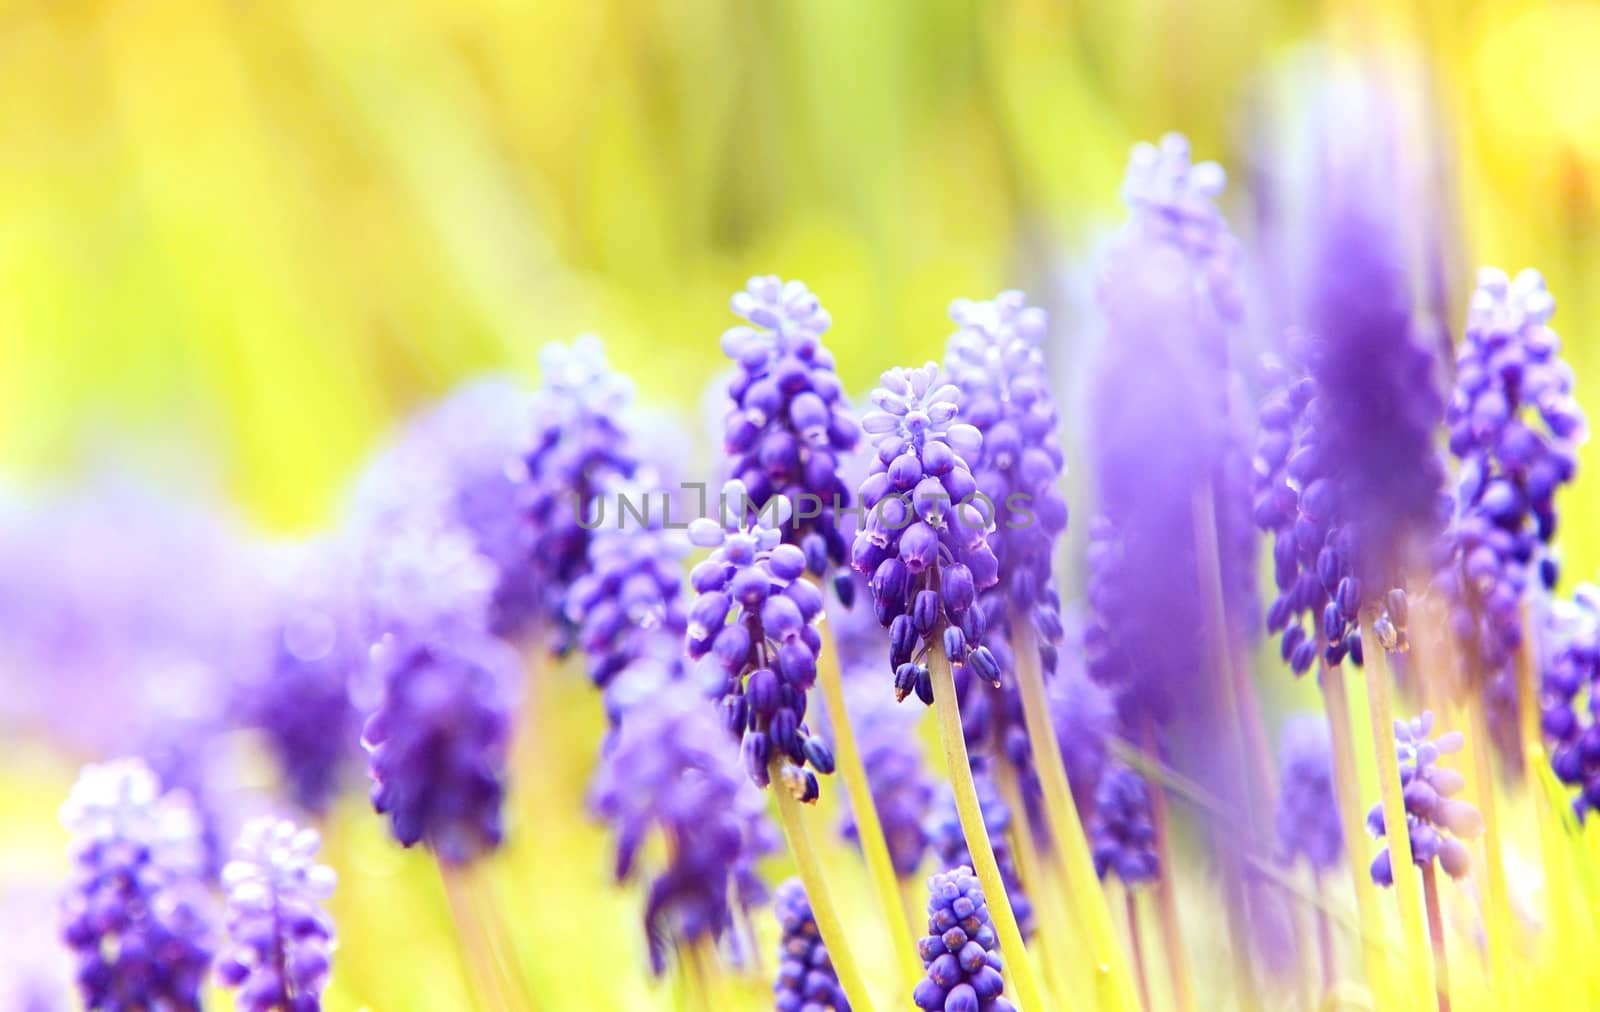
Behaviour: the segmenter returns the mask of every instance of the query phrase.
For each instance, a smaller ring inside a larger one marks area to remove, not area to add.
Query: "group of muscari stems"
[[[1256,421],[1242,397],[1262,376],[1243,366],[1243,254],[1217,208],[1223,173],[1174,136],[1134,150],[1124,191],[1131,217],[1112,245],[1098,288],[1106,345],[1091,375],[1096,509],[1091,525],[1086,613],[1064,613],[1053,574],[1068,517],[1045,313],[1016,292],[956,305],[945,363],[888,370],[858,416],[823,342],[832,320],[804,284],[758,276],[732,302],[741,321],[721,342],[734,367],[722,414],[727,485],[685,532],[661,516],[605,519],[606,508],[671,485],[671,462],[648,460],[625,420],[628,391],[591,339],[546,353],[544,388],[514,412],[505,390],[466,390],[380,458],[358,492],[354,606],[339,615],[339,636],[353,632],[373,802],[402,845],[425,844],[439,860],[485,1008],[561,1008],[559,995],[534,995],[495,939],[500,917],[465,872],[500,846],[522,655],[582,653],[609,720],[591,803],[615,835],[617,879],[644,882],[647,949],[657,974],[675,964],[699,1008],[728,1008],[719,966],[761,967],[754,926],[767,893],[755,863],[774,848],[765,787],[798,872],[772,899],[781,936],[772,994],[779,1012],[905,1007],[948,1012],[1152,1007],[1155,969],[1146,962],[1139,917],[1154,904],[1172,1004],[1202,1009],[1178,922],[1171,798],[1194,808],[1223,887],[1237,1004],[1255,1009],[1287,902],[1271,886],[1302,861],[1316,880],[1322,1001],[1342,978],[1324,906],[1345,858],[1371,866],[1352,877],[1366,981],[1380,1009],[1450,1004],[1438,879],[1469,873],[1468,841],[1488,829],[1484,931],[1501,987],[1510,895],[1494,828],[1490,741],[1503,747],[1508,770],[1548,757],[1582,813],[1600,802],[1600,732],[1585,711],[1600,665],[1600,597],[1553,601],[1554,493],[1571,479],[1583,425],[1549,320],[1554,305],[1537,274],[1481,273],[1445,400],[1437,394],[1439,323],[1411,310],[1405,265],[1382,205],[1337,177],[1306,235],[1306,299],[1288,307]],[[87,767],[62,812],[75,844],[65,932],[91,1009],[197,1008],[209,973],[250,1009],[316,1010],[333,967],[332,872],[315,862],[316,832],[275,817],[251,822],[224,868],[226,946],[216,948],[196,801],[136,758]],[[1316,670],[1327,711],[1290,720],[1275,769],[1247,661],[1257,628],[1255,531],[1271,532],[1275,593],[1264,619],[1295,674]],[[871,916],[847,917],[815,843],[814,803],[831,774],[844,781],[848,824],[875,889]],[[324,789],[303,730],[277,738],[313,812]],[[910,696],[936,711],[945,794],[923,769]],[[1394,891],[1406,971],[1391,962],[1374,884]],[[1373,741],[1356,741],[1346,677],[1364,670]],[[327,662],[302,631],[284,638],[283,671]],[[1362,750],[1377,761],[1382,798],[1364,813],[1355,774]],[[894,971],[868,975],[861,938],[887,937]],[[1390,669],[1401,671],[1417,716],[1395,718]],[[1475,800],[1445,758],[1471,744]],[[913,883],[931,849],[942,864],[918,900]],[[284,706],[305,721],[317,702],[296,686]],[[1277,797],[1275,826],[1260,825],[1251,798]],[[1450,464],[1435,443],[1445,425],[1457,494],[1442,495]],[[680,559],[704,551],[684,593]]]

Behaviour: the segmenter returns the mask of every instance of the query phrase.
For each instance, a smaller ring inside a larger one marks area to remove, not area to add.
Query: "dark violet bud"
[[[1482,817],[1472,805],[1453,797],[1465,788],[1465,779],[1459,772],[1436,765],[1438,757],[1459,751],[1464,743],[1460,732],[1452,732],[1430,740],[1434,722],[1432,712],[1425,711],[1417,719],[1395,722],[1395,735],[1414,865],[1425,866],[1437,860],[1451,877],[1459,877],[1467,871],[1466,852],[1458,838],[1475,838],[1483,829]],[[1392,884],[1392,869],[1386,847],[1372,865],[1373,880],[1384,887]],[[1386,836],[1381,803],[1368,814],[1368,829],[1376,837]]]
[[[154,775],[140,760],[124,759],[85,767],[61,810],[62,823],[71,835],[72,875],[62,906],[64,942],[77,955],[79,992],[86,1009],[139,1008],[197,1009],[211,959],[210,931],[201,912],[205,893],[201,880],[204,860],[199,819],[187,797],[175,792],[163,795]]]
[[[803,887],[796,878],[781,883],[774,896],[774,908],[781,930],[776,978],[774,984],[774,1007],[780,1012],[850,1012],[850,1007],[829,958]]]
[[[966,642],[965,637],[960,628],[951,626],[945,629],[943,639],[944,648],[947,656],[966,656]]]
[[[806,762],[818,772],[825,775],[832,774],[835,768],[834,758],[830,748],[821,738],[813,736],[806,738],[803,749]]]
[[[327,983],[334,944],[333,923],[321,905],[332,893],[336,880],[333,870],[314,861],[320,840],[315,830],[298,828],[292,823],[267,817],[252,821],[243,829],[234,859],[223,868],[222,881],[227,897],[230,946],[219,958],[218,973],[225,985],[238,990],[240,1007],[248,1012],[271,1012],[278,1009],[315,1012],[321,1008],[321,994]]]
[[[932,635],[940,617],[940,595],[931,589],[918,592],[913,601],[912,617],[916,633],[920,637],[926,639]]]
[[[1014,1006],[1003,996],[1003,965],[997,940],[980,884],[969,866],[963,865],[929,878],[928,933],[918,945],[927,975],[915,989],[911,999],[917,1008],[937,1012],[1015,1012]]]

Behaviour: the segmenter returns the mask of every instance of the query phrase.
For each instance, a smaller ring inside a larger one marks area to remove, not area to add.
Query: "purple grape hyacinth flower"
[[[63,903],[63,939],[77,958],[77,983],[86,1009],[131,1009],[154,1008],[199,1011],[201,991],[211,958],[210,932],[201,908],[200,875],[204,862],[198,819],[185,797],[177,792],[162,794],[156,776],[138,759],[123,759],[85,767],[61,809],[61,821],[71,834],[72,879]]]
[[[227,920],[231,946],[219,957],[218,974],[225,986],[238,990],[237,1005],[246,1012],[319,1012],[331,965],[331,951],[335,942],[332,922],[320,904],[332,894],[336,881],[333,870],[314,861],[320,840],[315,830],[300,828],[288,821],[264,816],[245,825],[233,860],[224,867],[222,877],[227,896]]]
[[[775,910],[782,933],[779,952],[779,963],[774,988],[776,1012],[850,1012],[850,1006],[829,957],[803,886],[798,879],[790,878],[777,888],[774,899]]]
[[[981,811],[1010,904],[1022,935],[1026,938],[1033,936],[1035,925],[1031,902],[1024,892],[1007,837],[1015,814],[1000,795],[981,758],[974,762],[973,777]],[[939,862],[947,867],[971,863],[971,857],[960,822],[953,791],[947,784],[935,804],[927,825],[927,836]]]
[[[928,882],[928,934],[920,940],[918,948],[928,976],[916,986],[912,998],[915,1007],[930,1012],[1015,1012],[1015,1007],[1004,996],[1003,965],[998,942],[979,881],[969,866],[965,865],[931,876]]]
[[[1577,588],[1571,601],[1553,600],[1543,621],[1541,673],[1542,731],[1551,744],[1551,768],[1561,782],[1578,789],[1572,806],[1579,819],[1585,818],[1588,812],[1600,806],[1600,723],[1595,717],[1600,685],[1600,589],[1586,584]]]
[[[691,660],[712,656],[724,674],[723,712],[727,730],[742,737],[742,751],[747,772],[758,787],[769,785],[769,762],[780,759],[787,788],[807,804],[816,800],[819,789],[815,773],[830,774],[835,766],[831,750],[821,737],[811,734],[804,722],[808,692],[814,684],[821,639],[815,625],[823,613],[823,594],[803,577],[807,567],[803,550],[782,540],[779,528],[788,520],[788,499],[773,498],[764,512],[756,512],[744,484],[734,479],[723,486],[720,504],[721,521],[701,517],[690,523],[689,538],[697,546],[713,549],[710,557],[695,567],[690,579],[697,596],[689,611],[686,644]]]
[[[1090,829],[1092,852],[1096,872],[1102,879],[1113,873],[1127,886],[1156,880],[1160,873],[1160,865],[1155,848],[1156,835],[1151,815],[1149,791],[1143,778],[1131,769],[1119,766],[1108,771],[1101,779],[1096,792],[1096,806]]]
[[[1461,732],[1447,733],[1434,740],[1428,739],[1434,725],[1433,713],[1426,711],[1411,721],[1396,720],[1394,727],[1413,863],[1420,867],[1436,861],[1451,878],[1461,878],[1468,872],[1469,854],[1461,839],[1474,837],[1484,829],[1481,814],[1470,803],[1452,797],[1465,787],[1465,779],[1459,772],[1436,765],[1440,756],[1457,752],[1465,744]],[[1371,864],[1371,877],[1376,884],[1387,887],[1393,884],[1390,850],[1385,846]],[[1381,802],[1368,813],[1367,829],[1375,839],[1386,835]]]
[[[847,560],[847,545],[838,528],[838,510],[848,508],[851,491],[840,476],[840,461],[855,449],[861,433],[842,391],[831,354],[820,342],[832,319],[803,283],[758,275],[730,300],[734,313],[748,322],[725,331],[721,341],[722,350],[738,367],[727,388],[733,402],[724,421],[724,444],[731,477],[743,482],[757,510],[779,495],[791,502],[793,523],[783,526],[784,541],[803,548],[809,572],[818,577]],[[836,583],[842,595],[851,590],[847,577]]]
[[[852,568],[867,577],[878,621],[888,629],[897,700],[915,691],[927,705],[933,702],[931,676],[921,659],[928,650],[940,648],[957,668],[968,668],[984,680],[998,686],[1001,673],[995,656],[984,643],[984,613],[976,604],[977,594],[998,583],[998,561],[988,541],[994,518],[974,504],[984,498],[967,463],[981,451],[982,435],[975,426],[956,420],[962,392],[952,384],[939,382],[939,366],[929,363],[918,369],[897,368],[884,373],[872,399],[877,408],[863,417],[862,426],[877,450],[872,472],[860,488],[860,507],[868,513],[856,534],[852,552]]]
[[[1278,858],[1287,865],[1302,857],[1317,875],[1331,871],[1339,865],[1344,853],[1344,838],[1336,799],[1331,738],[1325,717],[1317,714],[1301,714],[1290,719],[1284,728],[1280,753],[1279,795],[1275,821]]]
[[[1523,605],[1529,580],[1536,574],[1545,591],[1553,587],[1558,573],[1548,547],[1556,530],[1555,493],[1575,477],[1577,449],[1587,436],[1583,414],[1572,395],[1573,373],[1559,355],[1559,339],[1547,324],[1555,305],[1538,272],[1524,271],[1513,280],[1495,268],[1481,270],[1457,361],[1456,385],[1447,414],[1451,452],[1460,461],[1455,522],[1442,544],[1444,563],[1435,579],[1451,606],[1451,624],[1475,686],[1485,693],[1491,735],[1504,754],[1520,759],[1514,661],[1523,641]]]
[[[707,935],[720,939],[732,923],[731,901],[750,907],[766,898],[754,863],[776,847],[775,835],[765,819],[762,795],[740,775],[738,752],[720,730],[715,710],[688,679],[662,683],[646,704],[628,708],[599,768],[591,793],[591,808],[611,826],[616,838],[614,873],[619,882],[636,874],[646,841],[656,832],[667,842],[666,863],[650,881],[644,924],[654,973],[663,973],[669,942],[690,943]]]
[[[1089,588],[1092,620],[1084,638],[1092,678],[1114,692],[1118,710],[1131,728],[1209,711],[1201,694],[1215,661],[1208,645],[1206,598],[1214,592],[1201,584],[1198,506],[1209,505],[1219,550],[1224,613],[1230,628],[1215,633],[1230,641],[1253,626],[1255,548],[1242,490],[1244,444],[1238,382],[1231,367],[1231,345],[1241,323],[1236,243],[1216,205],[1226,178],[1216,163],[1191,163],[1188,141],[1170,134],[1159,144],[1134,147],[1122,190],[1131,215],[1112,245],[1096,287],[1106,332],[1090,388],[1098,511],[1090,523]]]
[[[862,675],[846,681],[848,710],[855,726],[864,769],[895,872],[902,877],[916,874],[930,843],[925,825],[936,793],[913,730],[914,715],[890,702],[879,685],[869,684]],[[855,843],[859,841],[856,818],[847,803],[841,815],[841,835]]]
[[[442,861],[460,865],[501,844],[509,743],[521,667],[515,651],[500,640],[485,636],[414,642],[390,636],[373,647],[373,665],[383,689],[382,701],[366,722],[361,741],[368,752],[372,802],[377,813],[388,815],[393,835],[403,847],[425,842]]]

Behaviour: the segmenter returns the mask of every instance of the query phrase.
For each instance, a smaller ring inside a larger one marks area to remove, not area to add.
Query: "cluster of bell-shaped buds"
[[[1436,581],[1450,605],[1451,623],[1475,685],[1484,691],[1493,737],[1504,746],[1516,739],[1514,659],[1524,640],[1523,613],[1527,586],[1536,576],[1546,591],[1555,585],[1556,565],[1548,550],[1556,528],[1555,492],[1575,477],[1577,449],[1586,436],[1585,419],[1572,394],[1573,372],[1559,355],[1559,339],[1547,324],[1555,305],[1538,272],[1525,270],[1513,280],[1495,268],[1481,270],[1469,310],[1465,338],[1457,356],[1456,385],[1447,414],[1451,452],[1460,461],[1455,522],[1442,541],[1442,562]]]
[[[963,865],[929,878],[928,933],[917,944],[928,976],[916,986],[911,999],[917,1008],[930,1012],[1015,1012],[1015,1007],[1004,997],[1003,965],[997,939],[980,883],[969,866]]]
[[[1090,827],[1093,860],[1098,877],[1103,879],[1113,873],[1127,886],[1155,880],[1161,872],[1156,847],[1157,839],[1152,817],[1148,788],[1140,775],[1127,767],[1117,766],[1107,771],[1098,783],[1094,814]]]
[[[774,984],[775,1012],[850,1012],[850,1006],[829,957],[804,888],[798,879],[788,879],[777,888],[774,898],[775,911],[781,930],[778,970]]]
[[[1470,859],[1462,839],[1474,838],[1484,828],[1480,812],[1468,802],[1452,797],[1464,789],[1465,779],[1459,772],[1437,765],[1439,757],[1459,751],[1465,744],[1461,732],[1449,732],[1432,741],[1429,737],[1435,723],[1431,711],[1409,721],[1395,720],[1394,731],[1413,862],[1420,867],[1436,862],[1453,879],[1466,875]],[[1372,881],[1387,887],[1394,883],[1389,847],[1384,847],[1371,864]],[[1376,839],[1387,835],[1381,803],[1368,812],[1367,829]]]
[[[1035,929],[1034,913],[1031,902],[1024,891],[1009,841],[1013,818],[1018,817],[1000,795],[982,759],[974,764],[973,775],[981,812],[1006,892],[1020,931],[1025,938],[1031,937]],[[953,791],[947,786],[936,801],[927,821],[927,836],[931,847],[940,864],[949,867],[971,863],[971,857],[961,825]]]
[[[954,385],[940,382],[938,366],[930,363],[918,369],[897,368],[884,373],[872,397],[876,409],[863,417],[862,426],[875,447],[874,469],[860,488],[860,507],[868,512],[852,547],[852,566],[868,577],[875,615],[888,629],[897,699],[914,692],[930,706],[933,699],[931,676],[923,659],[929,649],[940,648],[954,665],[966,668],[992,684],[1000,684],[1000,667],[984,642],[984,610],[975,606],[978,593],[998,583],[998,562],[988,540],[994,517],[980,509],[981,491],[967,462],[980,452],[983,438],[976,427],[957,420],[962,392]]]
[[[234,858],[223,868],[222,879],[227,895],[227,915],[230,946],[219,959],[218,973],[225,985],[238,991],[237,1005],[248,1012],[319,1012],[331,967],[331,953],[335,943],[333,923],[321,904],[332,894],[337,879],[332,869],[315,861],[320,838],[315,830],[301,828],[286,820],[264,817],[245,825]]]
[[[724,485],[719,503],[720,520],[702,516],[690,524],[689,538],[696,546],[713,549],[709,557],[694,568],[689,579],[697,596],[689,611],[685,644],[692,660],[712,656],[723,673],[723,712],[728,730],[742,737],[742,750],[748,774],[759,787],[769,784],[769,764],[779,759],[788,788],[804,801],[815,801],[819,789],[815,773],[830,774],[835,764],[827,742],[809,732],[805,720],[808,692],[815,682],[821,639],[815,625],[824,613],[822,593],[805,578],[806,562],[803,549],[782,540],[781,528],[790,519],[788,499],[774,498],[758,513],[743,483],[734,479]]]
[[[1572,808],[1581,819],[1600,805],[1600,723],[1595,720],[1595,702],[1600,696],[1596,690],[1600,685],[1600,590],[1586,584],[1576,589],[1573,599],[1552,601],[1545,619],[1541,665],[1542,730],[1551,743],[1551,766],[1558,780],[1578,790]]]
[[[724,422],[724,441],[732,477],[742,482],[758,510],[775,497],[787,498],[793,509],[793,523],[783,529],[784,541],[803,548],[809,572],[818,577],[847,560],[848,545],[838,526],[838,510],[848,507],[851,491],[839,474],[842,460],[855,449],[861,433],[842,392],[832,356],[820,340],[831,324],[829,315],[803,283],[758,275],[731,299],[733,312],[748,322],[725,331],[721,342],[724,353],[737,364],[728,388],[733,402]],[[854,590],[847,575],[841,574],[835,585],[846,598]]]

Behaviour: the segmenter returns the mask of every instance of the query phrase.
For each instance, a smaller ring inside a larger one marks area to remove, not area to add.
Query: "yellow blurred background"
[[[1460,189],[1462,272],[1480,263],[1542,269],[1559,306],[1555,319],[1592,415],[1600,405],[1600,254],[1600,5],[1578,3],[1299,4],[1266,0],[851,0],[592,2],[297,0],[0,0],[0,475],[8,484],[69,477],[107,458],[163,473],[174,458],[212,477],[264,528],[306,532],[328,524],[342,489],[393,420],[469,375],[492,367],[534,377],[539,346],[593,330],[648,401],[678,407],[696,425],[701,390],[718,371],[728,295],[756,272],[803,278],[833,312],[835,348],[849,388],[862,389],[882,368],[938,356],[950,299],[1019,286],[1071,307],[1101,230],[1120,219],[1118,187],[1129,145],[1176,128],[1235,175],[1228,209],[1242,232],[1250,100],[1272,68],[1315,43],[1412,44],[1426,57]],[[406,944],[412,903],[441,918],[438,895],[384,886],[400,866],[425,875],[424,863],[396,854],[355,798],[329,845],[351,869],[340,911],[392,905],[396,918],[364,920],[366,954],[338,965],[335,1007],[451,1007],[460,995],[421,1002],[411,984],[433,972],[426,944],[403,950],[424,960],[396,981],[374,952]],[[539,824],[525,822],[506,862],[509,907],[553,918],[578,908],[601,933],[633,931],[631,905],[596,898],[603,833],[578,826],[547,852]],[[543,703],[586,713],[547,746],[556,768],[523,809],[575,823],[600,716],[574,679]],[[522,938],[546,984],[586,942],[540,922]],[[570,981],[585,1007],[630,1007],[647,992],[631,968],[628,978]],[[1561,541],[1570,582],[1600,570],[1598,529],[1570,521]],[[49,822],[55,795],[0,790],[0,821]],[[1584,476],[1564,500],[1569,519],[1600,514],[1600,482]],[[1090,323],[1058,312],[1055,337],[1067,349]]]

